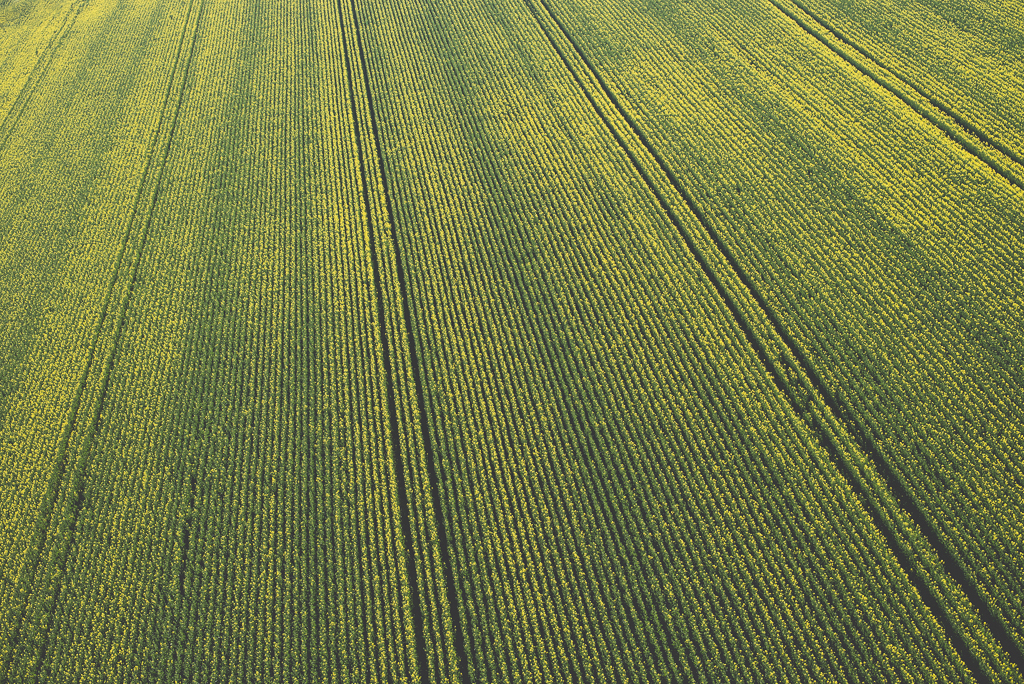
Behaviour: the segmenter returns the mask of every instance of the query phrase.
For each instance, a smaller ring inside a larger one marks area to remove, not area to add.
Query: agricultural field
[[[406,682],[413,684],[720,682],[1024,682],[1024,4],[1006,0],[0,0],[0,682]]]

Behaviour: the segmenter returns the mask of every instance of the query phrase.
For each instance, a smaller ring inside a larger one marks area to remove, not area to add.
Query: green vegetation
[[[0,682],[338,682],[1023,681],[1024,399],[1024,182],[1019,9],[1013,3],[847,4],[813,0],[614,0],[360,0],[285,2],[17,0],[0,5],[0,609]]]

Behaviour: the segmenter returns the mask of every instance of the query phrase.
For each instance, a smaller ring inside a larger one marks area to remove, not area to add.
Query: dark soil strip
[[[190,476],[190,495],[187,507],[186,519],[181,528],[182,544],[182,556],[179,567],[178,584],[179,596],[184,598],[185,592],[185,585],[187,574],[187,570],[191,539],[191,531],[196,510],[195,508],[196,492],[196,478],[194,474]]]
[[[186,572],[190,542],[190,525],[187,523],[182,526],[182,558],[179,569],[178,586],[179,595],[184,597],[185,587]]]
[[[961,127],[980,141],[998,151],[1018,164],[1024,167],[1024,158],[1010,147],[994,140],[939,99],[930,95],[901,73],[897,72],[873,55],[831,24],[810,10],[799,0],[790,1],[813,20],[860,54],[865,58],[884,68],[899,79],[904,84],[952,119]]]
[[[458,596],[451,565],[448,537],[445,524],[435,459],[429,432],[422,375],[414,332],[402,254],[395,223],[389,183],[381,153],[379,128],[369,72],[354,0],[350,0],[356,43],[358,48],[379,172],[383,188],[399,287],[412,373],[416,391],[420,428],[424,449],[441,561],[453,630],[453,640],[457,658],[460,678],[464,684],[469,684],[464,635],[458,601]]]
[[[837,402],[807,358],[740,266],[696,204],[622,106],[565,28],[552,12],[544,0],[537,0],[547,11],[546,15],[556,25],[620,115],[643,145],[751,294],[799,365],[797,369],[806,377],[828,407],[843,420],[857,445],[866,453],[893,491],[894,496],[905,513],[921,527],[951,576],[961,585],[1005,650],[1020,667],[1015,645],[972,584],[967,583],[964,571],[882,456],[867,432],[846,406]],[[787,380],[785,370],[773,361],[751,326],[712,268],[683,227],[683,223],[671,208],[658,187],[593,98],[581,79],[538,16],[542,30],[610,132],[627,155],[681,235],[706,276],[726,304],[761,361],[772,373],[775,384],[789,399],[797,415],[804,415],[794,389]],[[824,424],[808,421],[833,462],[865,505],[874,523],[926,604],[930,608],[944,628],[950,641],[977,680],[985,682],[989,679],[953,623],[944,606],[933,593],[929,582],[917,572],[912,558],[902,551],[895,534],[886,523],[879,505],[860,483],[853,470],[841,457],[841,451]],[[526,1],[537,18],[536,9]]]
[[[122,268],[132,235],[131,226],[140,212],[143,191],[154,171],[158,142],[162,133],[186,36],[183,31],[175,58],[175,64],[168,82],[157,130],[150,144],[146,165],[135,196],[132,213],[117,257],[113,276],[108,287],[98,321],[89,345],[89,354],[70,407],[67,421],[57,446],[56,466],[51,473],[35,527],[35,538],[18,581],[19,588],[25,595],[25,603],[20,612],[4,661],[0,666],[0,673],[6,672],[17,649],[33,593],[33,586],[48,540],[54,510],[68,467],[68,448],[71,436],[77,428],[81,403],[96,356],[100,335],[106,321],[116,286],[123,276]],[[133,289],[142,253],[141,245],[133,267]],[[105,390],[113,357],[113,351],[104,374],[102,397]],[[161,174],[170,144],[169,140],[156,173]],[[119,315],[118,330],[123,328],[127,299]],[[176,127],[180,105],[180,96],[171,130]],[[79,463],[75,464],[74,472],[80,475]],[[150,204],[150,214],[156,199],[155,195]],[[120,336],[119,332],[115,337],[115,350]],[[190,48],[194,50],[195,34]],[[146,225],[147,233],[151,218]]]
[[[383,363],[386,375],[386,392],[388,405],[391,447],[396,483],[400,520],[403,535],[406,570],[409,583],[410,610],[414,629],[416,654],[419,679],[422,684],[430,684],[429,669],[420,599],[409,508],[408,491],[406,486],[394,385],[395,372],[391,354],[391,347],[387,331],[384,299],[379,267],[378,248],[374,227],[374,210],[369,193],[368,165],[367,157],[370,152],[364,148],[363,134],[360,129],[353,81],[355,77],[353,66],[350,62],[348,42],[344,24],[342,0],[338,0],[339,23],[345,59],[353,123],[356,127],[355,138],[360,165],[361,184],[365,211],[368,218],[368,231],[374,284],[376,293],[377,313]],[[355,34],[354,38],[363,66],[364,85],[369,96],[369,83],[358,26],[354,26]],[[356,8],[353,0],[351,4],[352,20],[355,25]],[[398,607],[400,621],[404,621],[401,602]]]
[[[989,145],[1020,165],[1022,160],[1013,151],[991,139],[940,102],[922,92],[912,84],[900,78],[901,83],[953,119],[960,128],[951,125],[874,73],[859,59],[831,41],[822,32],[828,30],[826,25],[819,22],[819,27],[815,27],[807,20],[782,6],[775,0],[767,0],[778,10],[793,21],[809,35],[813,37],[834,54],[898,99],[920,116],[944,132],[951,140],[1007,181],[1024,191],[1024,181],[1012,170],[1003,165],[983,148],[981,144]],[[861,54],[862,58],[880,64],[861,49],[840,36],[842,41]],[[971,134],[977,139],[972,141]]]

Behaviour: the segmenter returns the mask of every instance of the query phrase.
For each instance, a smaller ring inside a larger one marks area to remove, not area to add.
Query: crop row
[[[926,93],[935,102],[978,127],[1020,163],[1024,155],[1024,29],[1019,8],[1010,3],[938,2],[926,1],[900,6],[893,3],[845,4],[819,0],[810,1],[800,0],[796,5],[862,51]]]
[[[878,668],[901,667],[965,676],[944,635],[911,589],[888,591],[907,581],[864,512],[777,388],[658,205],[550,48],[524,5],[410,4],[367,7],[374,36],[388,174],[402,191],[395,200],[421,348],[429,350],[424,371],[460,591],[471,680],[551,681],[579,679],[643,681],[685,672],[695,678],[867,677],[844,654]],[[898,657],[877,644],[893,638]]]
[[[38,510],[41,493],[27,487],[55,472],[52,522],[40,536],[38,573],[0,595],[26,616],[4,624],[19,634],[5,642],[4,678],[42,681],[130,679],[146,681],[409,681],[418,678],[395,478],[389,454],[385,388],[367,228],[344,55],[334,2],[301,9],[280,4],[197,3],[193,7],[158,7],[151,16],[127,6],[107,17],[107,32],[136,32],[139,52],[172,54],[179,43],[191,57],[170,86],[171,63],[161,84],[138,60],[124,59],[97,33],[67,59],[89,55],[90,66],[101,71],[94,90],[117,103],[118,84],[135,77],[149,101],[122,103],[156,115],[145,137],[118,119],[90,109],[98,98],[79,98],[71,120],[101,121],[96,137],[130,139],[137,166],[66,140],[53,144],[55,156],[81,149],[83,164],[109,173],[135,168],[137,176],[121,181],[134,204],[97,219],[99,230],[125,223],[125,251],[92,364],[64,349],[37,348],[39,336],[23,343],[35,353],[50,353],[86,378],[69,442],[66,473],[45,462],[22,476],[27,452],[8,452],[28,521]],[[67,403],[47,409],[52,399],[75,394],[43,386],[33,405],[14,404],[11,411],[39,431],[41,409],[52,410],[55,433],[70,423]],[[4,509],[5,529],[14,532],[24,525],[13,506]],[[136,25],[147,19],[167,32],[163,44]],[[32,207],[37,239],[49,238],[45,216]],[[44,456],[60,440],[51,433],[38,438]],[[109,268],[93,289],[101,297],[113,275]],[[92,192],[107,203],[113,188],[95,185]],[[14,556],[3,565],[15,576],[24,563]],[[81,286],[60,296],[73,300],[91,291]],[[96,315],[82,323],[85,338],[96,324]]]
[[[145,5],[91,3],[47,62],[0,141],[0,283],[0,409],[0,678],[21,681],[376,681],[422,682],[1010,680],[1017,675],[957,603],[952,626],[932,609],[954,591],[921,596],[913,542],[905,549],[895,499],[904,493],[1019,641],[1020,435],[1020,286],[1007,277],[1019,253],[1020,193],[761,0],[664,7],[656,3],[498,0],[366,0],[241,3],[193,0]],[[876,507],[868,453],[894,472],[894,494]],[[826,398],[799,375],[808,368],[820,377]]]
[[[1018,633],[1021,591],[1009,550],[1020,537],[1018,467],[1020,384],[1017,369],[1016,285],[1003,278],[1019,249],[1020,193],[868,79],[840,61],[771,7],[756,3],[724,4],[716,10],[677,16],[622,4],[600,10],[585,4],[554,4],[684,186],[689,188],[704,213],[844,408],[853,432],[865,432],[865,448],[876,449],[947,548],[956,555],[1006,628]],[[608,47],[626,42],[662,46],[656,59]]]
[[[7,581],[0,599],[3,626],[0,667],[6,667],[15,648],[34,648],[19,635],[33,607],[29,593],[46,580],[49,549],[62,528],[76,452],[98,388],[86,378],[108,355],[113,329],[105,314],[117,307],[125,286],[115,278],[125,254],[131,250],[129,225],[162,109],[146,102],[154,91],[165,92],[172,71],[161,54],[176,44],[185,22],[146,26],[146,21],[161,14],[158,6],[138,15],[119,13],[111,4],[97,4],[89,18],[94,22],[109,21],[113,56],[127,66],[117,77],[93,71],[88,60],[82,58],[84,41],[79,35],[70,36],[64,50],[50,55],[51,69],[33,85],[33,95],[21,116],[9,118],[4,143],[3,205],[6,228],[2,252],[3,312],[2,372],[5,383],[0,431],[4,445],[0,460],[7,481],[1,493],[3,540],[0,564]],[[73,108],[69,116],[67,102],[81,102],[84,91],[90,93],[92,113],[109,119],[119,136],[106,127],[98,130],[85,112]],[[109,155],[115,162],[97,163]]]

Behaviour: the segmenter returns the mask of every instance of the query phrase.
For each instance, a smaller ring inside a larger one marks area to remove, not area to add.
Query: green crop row
[[[1015,281],[1024,195],[842,53],[792,19],[826,22],[922,87],[948,86],[940,69],[900,62],[818,0],[587,3],[579,0],[437,0],[58,2],[14,0],[0,10],[0,168],[0,682],[308,682],[1018,681],[1021,675],[999,645],[998,625],[1020,642],[1021,286]],[[1016,146],[1013,119],[983,94],[989,71],[968,108],[992,137]],[[940,567],[946,551],[965,569],[966,593]],[[995,618],[974,609],[971,590],[991,605]],[[949,28],[961,52],[975,40]]]
[[[863,448],[875,450],[952,554],[1019,645],[1022,592],[1013,551],[1020,536],[1020,396],[1018,286],[1005,278],[1020,251],[1021,192],[872,80],[836,56],[768,3],[725,3],[701,12],[680,13],[626,4],[601,9],[583,3],[553,4],[681,184],[694,196],[699,209],[841,406],[851,434],[863,436]],[[658,56],[643,56],[625,44],[659,44]]]

